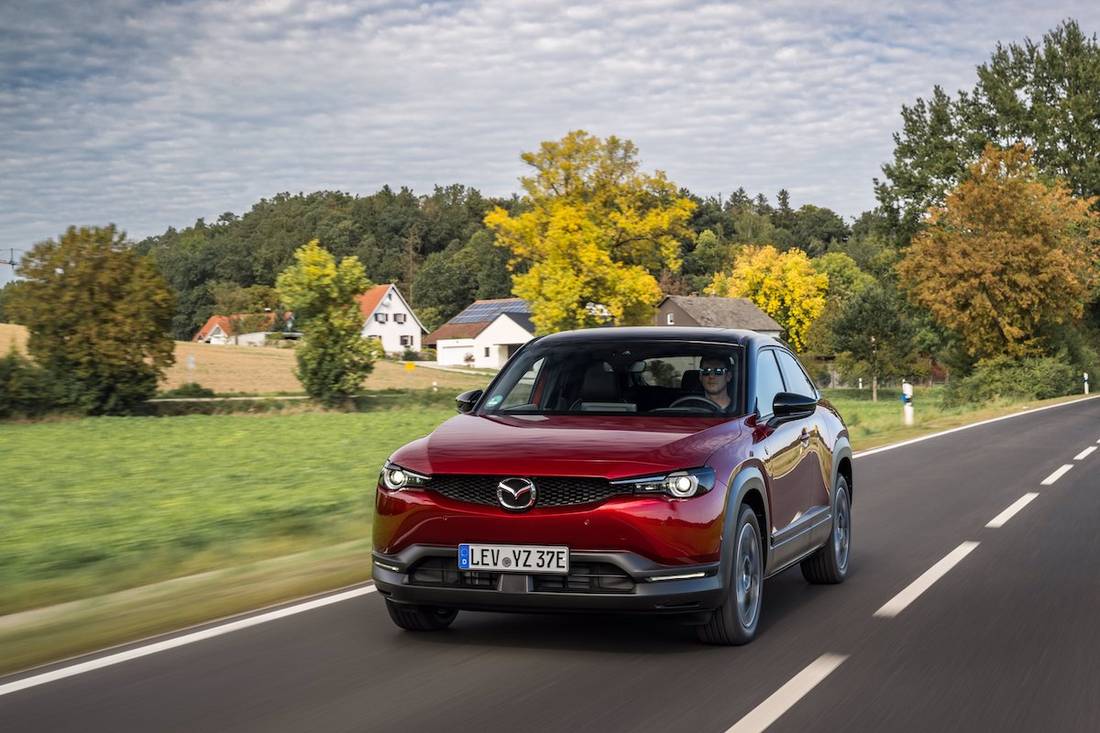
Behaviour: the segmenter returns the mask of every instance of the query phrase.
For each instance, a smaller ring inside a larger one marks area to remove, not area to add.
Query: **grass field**
[[[295,375],[295,356],[292,350],[284,349],[238,346],[224,346],[187,342],[176,342],[176,363],[167,370],[161,389],[171,389],[189,382],[196,382],[220,394],[273,394],[300,393],[304,390]],[[428,389],[434,386],[456,392],[485,386],[490,378],[482,373],[468,375],[416,365],[411,370],[395,362],[379,361],[363,385],[366,390],[400,389]],[[26,332],[25,327],[9,324],[0,324],[0,357],[14,345],[25,352]]]
[[[427,407],[352,414],[322,412],[265,416],[192,416],[172,418],[103,418],[22,424],[0,424],[0,553],[0,614],[348,541],[368,539],[375,479],[382,462],[398,446],[431,430],[454,411]]]

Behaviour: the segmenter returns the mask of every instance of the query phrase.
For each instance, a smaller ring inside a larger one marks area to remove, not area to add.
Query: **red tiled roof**
[[[356,299],[359,304],[362,316],[366,319],[370,317],[392,285],[393,284],[382,284],[374,287],[364,293],[360,294]]]
[[[238,313],[229,316],[217,315],[212,315],[198,332],[193,336],[193,341],[201,341],[206,339],[215,326],[219,326],[226,336],[234,335],[234,321],[245,317],[264,316],[265,325],[270,326],[274,324],[275,318],[275,312],[270,312],[251,314]],[[289,319],[294,315],[289,311],[283,314],[283,319]]]
[[[457,339],[474,338],[490,325],[491,321],[484,322],[462,323],[447,323],[443,325],[424,338],[422,343],[427,346],[434,346],[440,339]]]
[[[220,326],[222,331],[228,336],[231,332],[230,317],[218,315],[212,315],[195,335],[193,341],[201,341],[205,340],[216,326]]]

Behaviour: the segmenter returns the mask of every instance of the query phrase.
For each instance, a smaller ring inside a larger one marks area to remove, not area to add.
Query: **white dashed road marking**
[[[1082,460],[1087,457],[1096,450],[1096,446],[1090,446],[1074,457],[1074,460]]]
[[[1033,500],[1040,495],[1034,492],[1028,492],[985,525],[988,528],[1000,528],[1005,524],[1017,513]]]
[[[773,723],[847,659],[847,655],[841,655],[826,653],[815,660],[730,728],[726,733],[756,733],[764,730]]]
[[[375,591],[375,585],[367,585],[241,619],[119,652],[21,679],[0,686],[0,696],[110,666],[240,630],[340,602]]]
[[[1073,464],[1065,464],[1057,469],[1041,482],[1042,485],[1052,485],[1066,473],[1073,468]]]
[[[895,617],[978,546],[979,542],[965,541],[924,573],[874,613],[874,617],[885,618],[891,618]]]

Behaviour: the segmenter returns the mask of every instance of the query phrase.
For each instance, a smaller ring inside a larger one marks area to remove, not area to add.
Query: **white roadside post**
[[[1084,371],[1083,375],[1084,383],[1084,394],[1087,395],[1089,394],[1089,380],[1088,373]]]
[[[858,389],[861,390],[863,389],[863,382],[862,377],[858,377]]]
[[[913,385],[907,381],[903,381],[902,388],[903,417],[905,426],[909,426],[913,425],[914,412],[913,401]]]

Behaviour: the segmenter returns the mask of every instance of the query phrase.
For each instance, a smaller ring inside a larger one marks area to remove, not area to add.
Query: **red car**
[[[851,533],[852,462],[847,430],[837,411],[823,399],[793,354],[779,341],[749,331],[656,327],[594,329],[561,333],[533,340],[516,353],[488,387],[458,396],[458,414],[427,435],[397,450],[381,470],[376,499],[373,578],[395,624],[407,630],[435,630],[449,626],[459,610],[637,612],[675,615],[698,626],[702,641],[741,645],[756,636],[762,605],[763,580],[797,563],[811,583],[840,583],[847,575]]]

